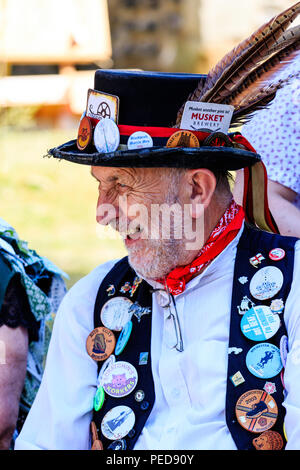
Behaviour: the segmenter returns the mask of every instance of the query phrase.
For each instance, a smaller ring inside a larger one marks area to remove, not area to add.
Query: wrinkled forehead
[[[99,181],[112,182],[122,177],[129,177],[134,178],[134,176],[138,173],[140,169],[130,168],[109,167],[91,166],[91,175]]]
[[[170,175],[175,171],[180,171],[172,168],[134,168],[128,167],[124,168],[120,167],[109,167],[91,166],[91,175],[97,180],[101,182],[110,183],[121,180],[126,180],[131,182],[144,180],[148,182],[152,181],[160,181],[162,176],[166,176]]]

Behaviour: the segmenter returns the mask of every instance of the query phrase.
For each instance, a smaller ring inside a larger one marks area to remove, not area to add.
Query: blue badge
[[[139,365],[146,365],[148,362],[149,353],[147,352],[141,352],[139,356]]]
[[[115,350],[115,355],[119,355],[124,349],[128,341],[131,334],[133,323],[132,325],[132,321],[128,321],[123,328],[118,339]]]
[[[259,378],[265,379],[273,377],[277,375],[281,372],[283,366],[282,363],[279,348],[272,344],[268,343],[261,343],[252,347],[248,352],[246,356],[246,364],[249,371],[254,375]]]
[[[279,316],[271,311],[270,307],[263,305],[253,307],[244,314],[241,320],[241,329],[244,335],[249,339],[255,341],[263,341],[267,340],[273,336],[278,330],[280,326],[280,320]]]

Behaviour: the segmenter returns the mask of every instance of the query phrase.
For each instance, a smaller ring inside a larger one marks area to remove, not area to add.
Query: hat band
[[[178,131],[183,131],[187,129],[183,129],[172,127],[137,126],[120,124],[118,126],[120,134],[121,140],[121,144],[127,144],[127,139],[135,132],[144,132],[148,134],[152,137],[155,146],[165,146],[167,141],[174,133]],[[234,145],[234,143],[241,146],[250,151],[256,153],[255,149],[251,145],[244,136],[237,132],[227,135]],[[202,131],[186,130],[193,133],[198,139],[200,144],[208,137],[209,137],[211,133]]]

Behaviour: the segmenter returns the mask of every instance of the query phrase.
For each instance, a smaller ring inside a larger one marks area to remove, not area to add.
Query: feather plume
[[[253,113],[270,105],[276,94],[279,89],[286,85],[294,79],[300,78],[300,69],[296,72],[291,74],[283,79],[281,73],[284,67],[294,61],[299,63],[300,54],[300,50],[292,50],[291,52],[283,51],[262,65],[250,75],[230,99],[227,100],[227,104],[233,105],[235,109],[233,115],[231,123],[231,128],[241,125],[251,119]]]
[[[283,34],[288,27],[300,12],[300,2],[297,3],[278,15],[262,26],[248,38],[243,41],[230,52],[224,56],[208,74],[204,86],[202,80],[198,85],[195,91],[190,95],[189,100],[196,101],[220,103],[224,103],[227,97],[231,96],[247,77],[269,58],[290,46],[297,41],[292,32]],[[179,126],[184,108],[184,104],[177,113],[176,126]]]

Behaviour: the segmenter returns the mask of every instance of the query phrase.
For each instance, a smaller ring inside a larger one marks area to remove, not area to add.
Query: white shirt
[[[234,262],[239,234],[204,272],[189,282],[184,292],[175,298],[182,332],[184,351],[179,352],[169,347],[171,330],[164,310],[159,304],[159,293],[153,294],[151,351],[153,376],[155,385],[155,403],[144,428],[135,445],[135,449],[195,449],[237,449],[227,427],[225,417],[225,407],[229,330]],[[56,318],[42,384],[16,444],[16,449],[84,450],[90,448],[90,425],[97,378],[97,364],[86,353],[86,338],[93,329],[93,311],[96,296],[100,283],[115,262],[109,262],[97,268],[71,288],[62,303]],[[300,312],[299,297],[300,273],[300,240],[296,245],[294,277],[285,310],[285,321],[288,329],[290,350],[285,371],[285,383],[288,394],[284,404],[287,411],[285,423],[288,440],[287,449],[300,449]]]

